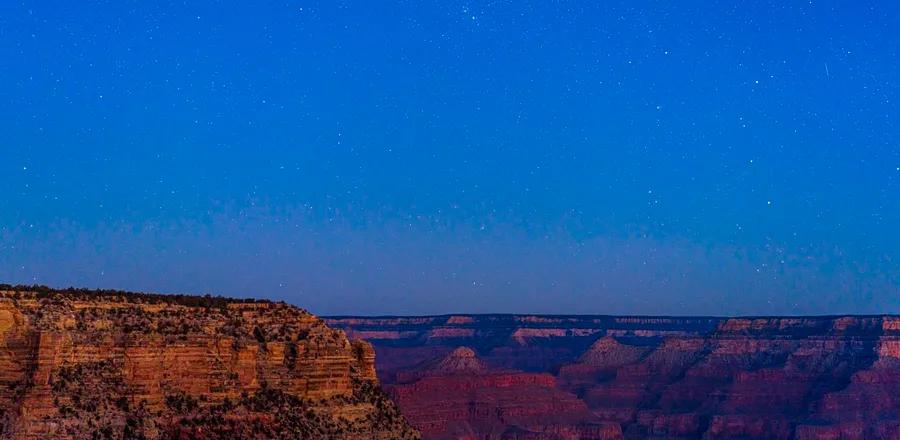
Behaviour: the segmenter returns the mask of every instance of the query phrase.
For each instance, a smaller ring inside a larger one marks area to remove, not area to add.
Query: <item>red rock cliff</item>
[[[263,438],[375,439],[418,438],[380,390],[375,376],[374,351],[367,342],[350,342],[342,331],[329,329],[322,320],[296,307],[280,303],[235,301],[216,298],[174,297],[113,292],[0,290],[0,426],[4,439],[175,438]]]

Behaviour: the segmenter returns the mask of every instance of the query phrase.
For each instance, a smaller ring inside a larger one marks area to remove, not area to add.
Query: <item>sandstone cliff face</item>
[[[0,429],[5,439],[30,439],[249,438],[388,439],[417,437],[379,388],[375,373],[375,354],[370,344],[359,341],[351,343],[341,331],[328,328],[323,321],[296,307],[278,303],[237,301],[214,298],[171,297],[110,292],[0,290]]]
[[[594,423],[616,424],[625,439],[899,439],[900,431],[900,318],[890,316],[717,318],[459,315],[452,317],[383,318],[378,322],[344,318],[328,320],[334,325],[364,331],[403,332],[403,336],[389,340],[371,339],[378,353],[379,371],[393,390],[403,390],[404,395],[392,394],[402,410],[446,397],[458,400],[460,384],[480,380],[481,375],[397,384],[417,371],[411,360],[427,366],[462,344],[470,346],[492,371],[516,369],[553,378],[552,387],[578,399],[592,415]],[[533,413],[528,417],[534,425],[545,419],[561,425],[551,405],[547,411]],[[497,413],[514,398],[510,396],[506,403],[481,399],[485,413]],[[537,434],[512,422],[505,426],[522,438]],[[443,425],[454,418],[436,412],[431,424]],[[473,438],[471,432],[449,437],[454,439]],[[441,438],[426,430],[424,438]],[[573,405],[563,411],[578,412]],[[540,399],[521,397],[528,402]]]

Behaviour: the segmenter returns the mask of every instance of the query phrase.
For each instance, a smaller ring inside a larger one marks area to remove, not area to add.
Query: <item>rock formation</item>
[[[505,370],[521,370],[544,377],[542,384],[578,398],[578,403],[559,397],[574,414],[580,404],[589,409],[592,423],[617,425],[625,439],[900,439],[900,318],[889,316],[782,317],[776,318],[688,318],[666,317],[459,315],[409,318],[381,318],[378,322],[357,318],[329,318],[329,324],[359,332],[391,334],[392,339],[369,338],[378,353],[378,367],[400,408],[420,414],[422,402],[459,401],[459,384],[475,382],[484,387],[482,372],[462,378],[397,383],[421,374],[413,364],[434,365],[458,346],[468,346],[493,375]],[[484,414],[498,414],[517,397],[506,394],[507,400],[479,399]],[[555,411],[534,411],[528,418],[531,424],[562,424]],[[528,439],[515,420],[507,422],[494,419],[494,424]],[[429,423],[440,427],[459,417],[437,412]],[[479,430],[462,430],[451,438],[503,438],[475,436]],[[518,401],[541,401],[523,392]],[[423,430],[425,439],[439,439],[432,430]]]
[[[603,380],[604,376],[614,375],[620,367],[636,362],[650,351],[652,347],[644,347],[625,345],[618,342],[615,338],[607,336],[596,340],[579,358],[577,362],[560,367],[559,377],[570,387],[580,384],[590,385]]]
[[[0,287],[0,431],[3,439],[250,439],[412,439],[418,437],[378,387],[372,346],[362,341],[350,342],[342,331],[329,329],[322,320],[296,307],[280,303],[201,297],[152,295],[105,291],[30,289]]]
[[[553,375],[491,368],[468,347],[459,347],[444,357],[424,364],[398,376],[398,383],[387,388],[394,401],[404,409],[404,413],[413,425],[430,439],[513,440],[520,439],[543,440],[572,440],[585,439],[610,440],[623,438],[619,424],[603,423],[591,414],[586,405],[575,396],[557,388]]]

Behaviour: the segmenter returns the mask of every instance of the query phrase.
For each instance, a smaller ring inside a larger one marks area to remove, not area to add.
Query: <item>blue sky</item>
[[[287,300],[320,313],[438,313],[463,312],[738,314],[863,313],[900,312],[900,117],[900,6],[887,2],[594,2],[302,1],[255,5],[236,2],[78,2],[4,3],[0,8],[0,126],[4,134],[0,147],[0,280],[7,282],[258,296]]]

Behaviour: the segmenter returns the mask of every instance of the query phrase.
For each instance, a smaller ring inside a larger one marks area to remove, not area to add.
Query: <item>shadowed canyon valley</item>
[[[344,329],[351,338],[364,339],[375,345],[378,375],[392,399],[425,439],[517,440],[618,439],[900,439],[900,317],[889,316],[770,317],[718,318],[575,316],[454,315],[429,317],[336,317],[325,320],[331,326]]]

